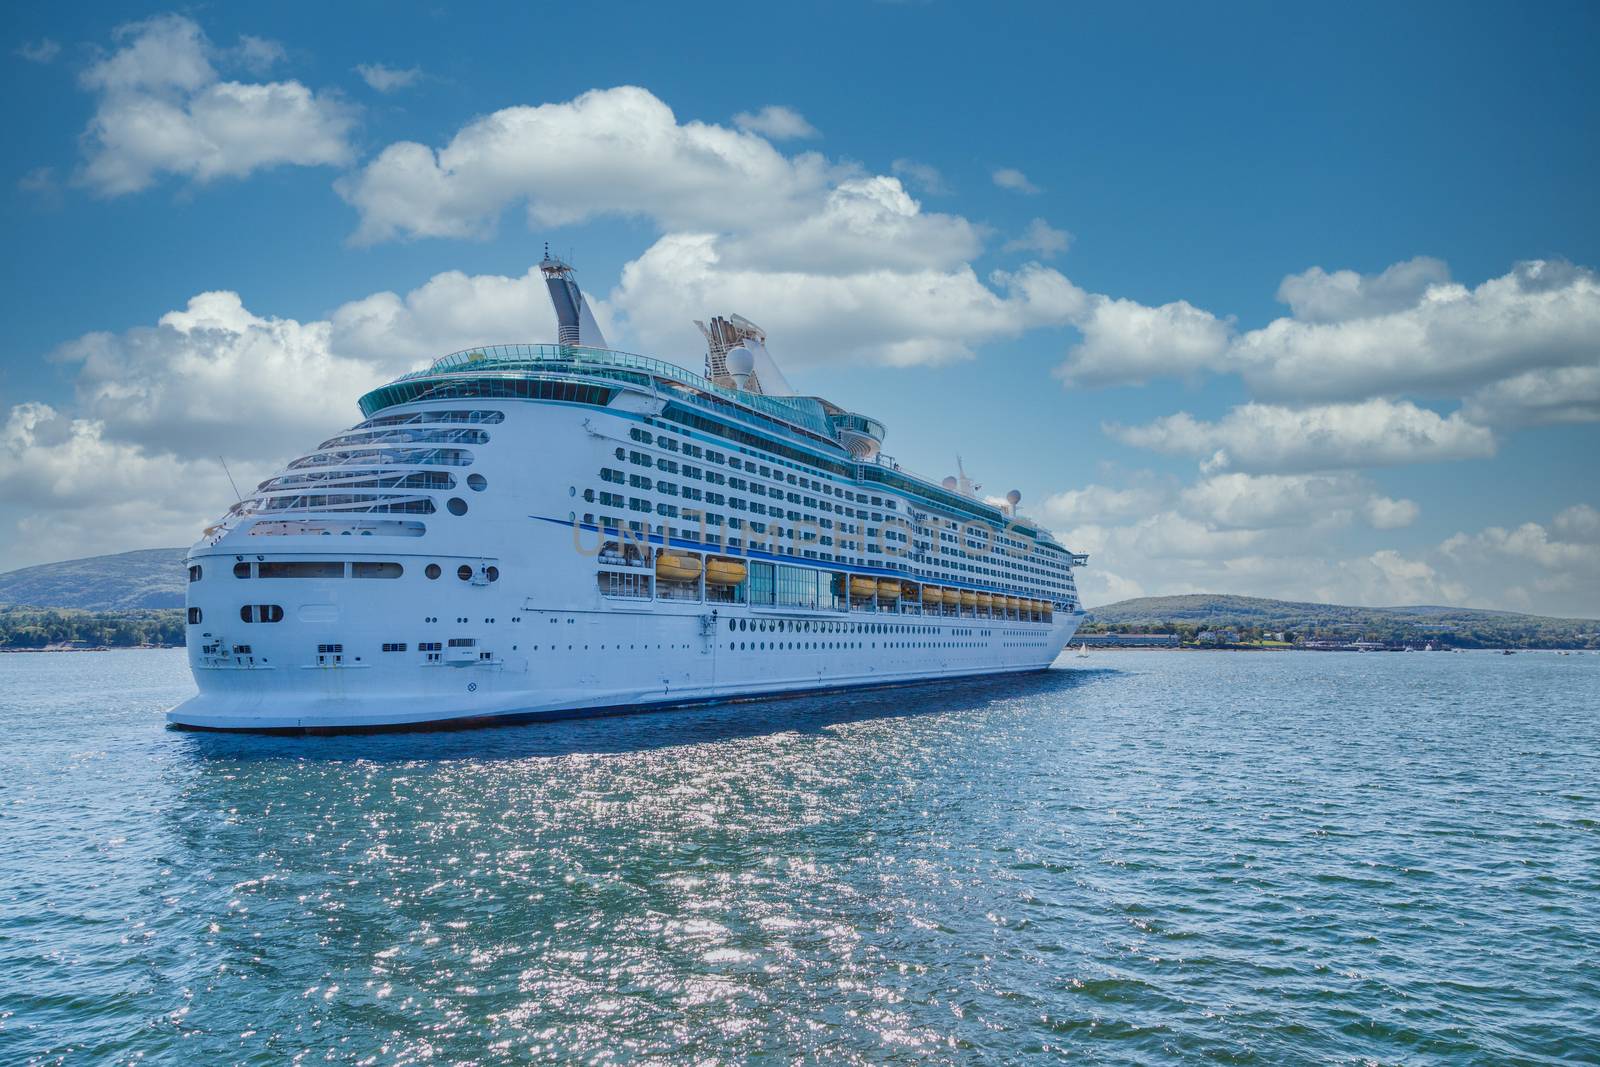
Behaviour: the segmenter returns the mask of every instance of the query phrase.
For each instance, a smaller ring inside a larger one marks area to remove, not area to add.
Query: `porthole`
[[[462,498],[456,497],[448,498],[447,505],[447,510],[452,514],[458,516],[464,515],[468,509],[466,502]]]
[[[458,578],[462,581],[470,581],[472,574],[472,569],[469,565],[463,564],[458,567],[457,574]]]
[[[438,579],[442,573],[440,566],[436,563],[429,563],[426,567],[424,572],[427,578],[431,580]]]
[[[468,475],[466,480],[468,485],[472,490],[480,492],[486,489],[487,485],[487,479],[480,473],[475,472]]]
[[[497,566],[491,565],[485,569],[485,575],[488,581],[492,583],[497,581],[499,577],[499,572]]]

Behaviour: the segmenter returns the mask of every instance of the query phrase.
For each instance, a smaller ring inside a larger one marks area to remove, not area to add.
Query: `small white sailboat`
[[[1080,642],[1080,647],[1077,653],[1077,658],[1087,658],[1088,656],[1086,642]]]

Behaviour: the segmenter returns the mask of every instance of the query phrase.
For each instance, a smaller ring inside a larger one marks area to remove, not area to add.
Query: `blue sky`
[[[795,385],[884,419],[890,452],[911,468],[941,477],[959,454],[990,491],[1021,488],[1029,510],[1094,559],[1081,579],[1090,603],[1130,595],[1206,590],[1368,603],[1443,602],[1600,616],[1600,431],[1600,208],[1592,191],[1600,143],[1594,6],[1350,5],[1333,12],[1277,6],[981,7],[937,3],[675,9],[657,5],[515,10],[384,5],[102,6],[9,13],[0,74],[11,109],[2,207],[8,339],[0,359],[0,415],[10,468],[0,476],[0,566],[187,540],[229,500],[215,455],[252,480],[354,418],[358,389],[453,347],[547,337],[549,312],[526,274],[546,240],[575,258],[616,344],[699,365],[694,317],[736,311],[762,323]]]

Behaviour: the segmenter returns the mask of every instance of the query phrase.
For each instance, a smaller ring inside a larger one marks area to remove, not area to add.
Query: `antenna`
[[[236,501],[242,503],[242,496],[238,491],[224,458],[219,456],[219,462],[223,468],[225,473],[236,496]]]

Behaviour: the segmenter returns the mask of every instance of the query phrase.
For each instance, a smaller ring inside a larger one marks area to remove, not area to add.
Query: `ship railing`
[[[683,384],[832,440],[832,428],[820,412],[808,418],[808,413],[779,399],[728,388],[676,364],[629,352],[585,346],[550,344],[503,344],[478,347],[449,354],[433,361],[427,369],[401,376],[396,381],[406,381],[441,373],[482,370],[515,369],[517,365],[547,363],[581,363],[643,371],[654,376]]]

